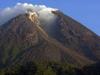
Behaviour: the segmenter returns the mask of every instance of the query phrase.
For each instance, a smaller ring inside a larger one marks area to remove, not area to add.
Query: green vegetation
[[[56,75],[56,73],[51,69],[53,68],[49,67],[43,72],[43,75]]]
[[[38,63],[34,62],[36,63],[32,62],[27,62],[29,63],[26,63],[22,65],[18,64],[15,66],[10,67],[1,72],[0,71],[0,75],[75,75],[74,69],[71,65],[65,64],[67,65],[63,64],[60,64],[52,62],[46,64],[44,63]]]
[[[82,69],[78,69],[73,66],[70,64],[62,63],[50,62],[46,63],[48,62],[40,62],[42,63],[38,62],[30,62],[22,64],[17,64],[13,66],[8,67],[10,68],[1,69],[0,71],[0,75],[100,75],[100,68],[99,70],[100,66],[100,63],[94,64],[91,66],[91,65],[87,67],[85,67]]]

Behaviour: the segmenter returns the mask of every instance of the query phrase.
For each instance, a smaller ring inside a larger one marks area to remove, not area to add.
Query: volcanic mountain
[[[8,66],[16,64],[22,64],[31,61],[35,61],[42,62],[40,61],[47,62],[53,61],[55,62],[68,63],[73,64],[79,67],[90,64],[94,63],[100,60],[100,40],[99,36],[78,22],[74,20],[68,16],[64,15],[62,12],[58,11],[51,11],[52,14],[56,16],[56,19],[52,21],[53,22],[48,24],[38,17],[40,15],[36,12],[32,11],[29,12],[24,14],[21,14],[13,18],[0,27],[0,68],[8,67]],[[46,17],[45,15],[44,17]]]

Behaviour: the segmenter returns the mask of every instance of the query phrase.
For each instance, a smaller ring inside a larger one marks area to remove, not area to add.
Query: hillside
[[[53,22],[48,24],[39,18],[37,13],[32,11],[32,12],[27,13],[19,15],[13,18],[0,27],[0,69],[3,70],[3,69],[7,71],[7,69],[9,70],[13,68],[14,67],[18,64],[19,65],[23,65],[28,63],[31,62],[40,62],[41,65],[42,61],[44,63],[43,66],[47,65],[51,62],[56,62],[57,64],[61,63],[60,64],[59,66],[63,67],[61,66],[65,64],[67,65],[71,65],[71,68],[74,70],[73,68],[81,68],[84,66],[90,65],[100,60],[100,41],[99,36],[81,24],[69,17],[65,15],[59,11],[52,11],[52,15],[53,13],[56,17],[56,18]],[[59,75],[64,75],[63,72]],[[64,69],[64,72],[66,75],[65,71]],[[76,73],[75,71],[74,75]],[[24,65],[26,66],[28,65]]]

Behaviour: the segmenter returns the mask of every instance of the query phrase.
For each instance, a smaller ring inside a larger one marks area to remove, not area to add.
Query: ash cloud
[[[27,13],[28,8],[29,9],[33,10],[33,11],[38,13],[39,15],[39,19],[46,23],[50,23],[56,19],[56,16],[50,11],[55,11],[59,9],[55,9],[53,8],[47,7],[44,5],[35,5],[27,3],[17,3],[16,5],[12,7],[8,7],[1,10],[0,13],[0,25],[2,25],[9,20],[21,14],[23,14]]]

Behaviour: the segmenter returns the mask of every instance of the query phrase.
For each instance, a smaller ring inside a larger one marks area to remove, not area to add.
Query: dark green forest
[[[47,64],[48,63],[43,63],[31,62],[27,62],[29,63],[21,64],[23,65],[18,64],[15,66],[11,66],[8,68],[0,70],[0,75],[100,75],[100,63],[94,64],[91,66],[85,67],[82,69],[75,68],[73,65],[62,63],[64,64],[61,63],[51,62]]]

